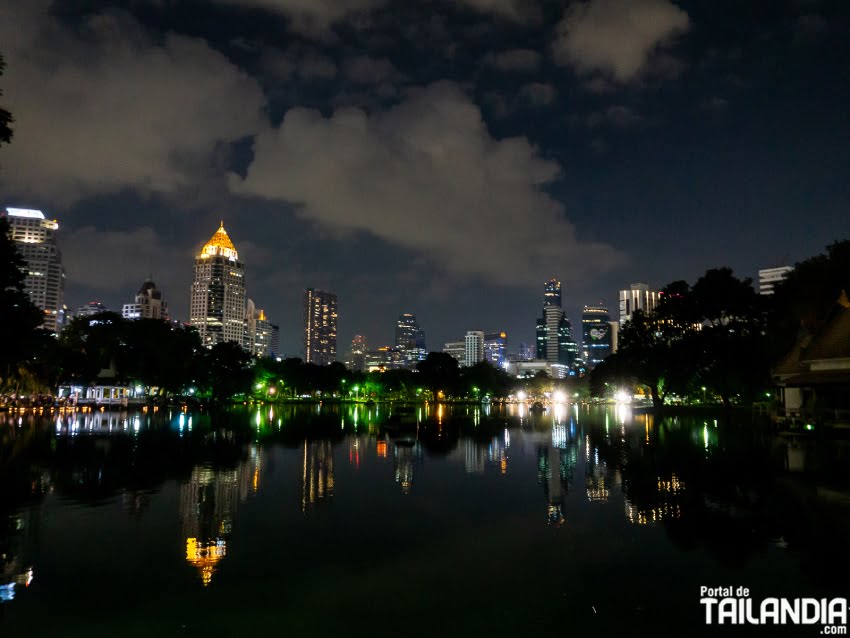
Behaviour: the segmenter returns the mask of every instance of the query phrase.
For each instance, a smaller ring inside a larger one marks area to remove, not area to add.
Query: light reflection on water
[[[839,461],[847,457],[843,443],[830,443],[831,456],[816,442],[782,441],[743,421],[724,424],[711,419],[634,413],[630,406],[589,407],[573,404],[549,406],[545,413],[529,413],[526,405],[417,405],[413,427],[399,431],[383,428],[396,414],[389,405],[285,405],[247,407],[213,415],[177,410],[0,415],[0,466],[3,480],[0,599],[31,615],[46,606],[67,605],[66,556],[53,550],[57,520],[78,535],[115,535],[141,547],[156,547],[177,559],[135,563],[134,572],[111,557],[117,549],[108,544],[79,547],[89,562],[112,562],[111,568],[141,589],[165,578],[176,596],[194,596],[193,588],[228,591],[235,600],[251,588],[250,567],[258,539],[279,536],[288,542],[262,542],[262,561],[304,580],[317,568],[337,569],[355,558],[330,550],[353,536],[393,548],[410,546],[443,569],[443,579],[465,578],[484,592],[493,584],[484,574],[456,572],[470,555],[488,548],[488,534],[503,541],[499,528],[510,529],[505,579],[530,577],[553,588],[579,600],[587,596],[582,584],[564,580],[563,569],[603,561],[609,576],[624,577],[618,569],[642,569],[650,584],[656,576],[645,572],[645,555],[691,567],[694,582],[732,573],[747,581],[770,580],[772,571],[754,565],[765,548],[785,552],[772,558],[779,570],[801,579],[800,562],[808,560],[806,587],[829,587],[830,570],[820,571],[821,550],[814,546],[821,504],[799,494],[807,485],[829,483],[832,493],[849,494]],[[382,574],[396,549],[371,552],[370,573]],[[305,547],[329,555],[325,562],[297,567]],[[828,512],[839,530],[850,531],[846,504]],[[130,518],[104,518],[91,507],[122,509]],[[448,550],[441,541],[458,530],[471,530]],[[532,558],[537,547],[558,553],[542,564]],[[69,607],[64,618],[85,627],[85,616]],[[844,550],[828,558],[831,564],[849,562]],[[708,562],[688,552],[703,546]],[[421,575],[423,583],[430,583],[427,569],[419,567]],[[569,537],[569,553],[558,547]],[[559,593],[550,603],[564,603]]]

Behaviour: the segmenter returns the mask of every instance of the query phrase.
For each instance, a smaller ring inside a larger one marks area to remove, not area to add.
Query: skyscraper
[[[570,323],[561,307],[561,283],[554,278],[544,284],[544,300],[542,317],[538,318],[536,327],[537,359],[544,359],[551,364],[559,364],[565,366],[573,366],[578,352],[578,346],[572,339]]]
[[[625,322],[629,321],[636,310],[640,310],[646,314],[653,312],[658,304],[659,298],[659,291],[651,290],[647,284],[638,282],[631,284],[629,289],[619,291],[619,322],[621,327]]]
[[[396,322],[395,333],[395,347],[402,352],[406,367],[414,368],[417,362],[425,359],[427,355],[427,351],[425,343],[425,334],[422,328],[418,323],[414,314],[408,313],[401,314]]]
[[[547,281],[544,285],[544,306],[551,306],[562,307],[562,301],[561,282],[554,278]]]
[[[337,296],[331,292],[310,288],[304,292],[304,314],[305,362],[321,365],[329,364],[336,361],[337,313]]]
[[[168,320],[167,304],[163,298],[161,293],[151,279],[147,278],[136,295],[133,303],[124,304],[122,310],[122,317],[125,319],[157,319]]]
[[[507,333],[503,331],[491,333],[485,333],[484,338],[484,346],[485,360],[497,367],[502,366],[507,360]]]
[[[608,309],[603,307],[593,306],[584,306],[582,316],[583,353],[587,366],[592,368],[611,354],[612,342],[612,334]]]
[[[43,328],[51,332],[57,332],[59,320],[62,313],[64,293],[65,274],[62,262],[62,256],[56,242],[57,220],[47,220],[41,210],[6,208],[3,213],[10,225],[10,235],[18,251],[26,263],[24,288],[33,304],[44,313]]]
[[[348,360],[348,367],[353,370],[358,371],[363,371],[366,366],[366,358],[368,350],[368,345],[365,336],[361,335],[355,335],[350,346]]]
[[[274,349],[272,344],[273,336],[273,329],[265,314],[264,310],[256,308],[254,301],[248,298],[245,320],[245,342],[243,347],[253,355],[259,358],[266,358],[272,356]]]
[[[464,365],[468,367],[472,366],[484,360],[484,333],[481,331],[467,331],[464,342]]]
[[[239,261],[237,251],[225,230],[222,224],[195,258],[194,279],[191,290],[190,309],[190,323],[198,329],[203,345],[210,347],[220,342],[231,341],[244,344],[246,300],[243,262]]]
[[[774,294],[774,287],[780,282],[784,280],[793,269],[791,266],[782,266],[758,270],[759,288],[759,294],[766,295],[770,295]]]

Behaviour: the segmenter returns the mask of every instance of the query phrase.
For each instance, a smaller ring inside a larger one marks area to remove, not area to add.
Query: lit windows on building
[[[655,290],[651,290],[647,284],[643,283],[633,283],[628,290],[619,290],[619,322],[621,326],[628,321],[630,321],[632,316],[635,311],[639,310],[646,314],[653,313],[659,302],[660,292]]]
[[[245,322],[246,300],[244,273],[244,265],[239,261],[236,249],[225,230],[223,223],[195,258],[194,277],[191,291],[190,308],[190,322],[198,331],[203,345],[210,347],[218,343],[230,341],[243,345],[245,337]]]
[[[309,288],[304,294],[304,335],[305,361],[319,365],[326,365],[336,361],[337,349],[337,296],[333,293],[324,290]]]
[[[32,303],[44,313],[43,329],[56,333],[60,327],[64,300],[65,274],[62,262],[62,255],[57,244],[56,234],[58,230],[58,221],[46,219],[42,211],[9,207],[0,213],[10,224],[9,234],[26,265],[24,288]]]

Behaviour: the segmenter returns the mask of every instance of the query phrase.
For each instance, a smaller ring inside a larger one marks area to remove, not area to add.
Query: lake
[[[386,432],[390,405],[251,405],[213,413],[170,411],[0,414],[0,636],[226,636],[244,634],[326,636],[351,635],[563,635],[583,630],[663,635],[738,635],[744,627],[706,626],[699,587],[746,586],[754,597],[846,597],[850,562],[850,448],[846,441],[778,437],[746,415],[658,416],[634,413],[628,406],[559,405],[534,415],[521,405],[416,407],[417,428]],[[816,635],[818,627],[789,627],[789,635]],[[750,627],[750,635],[775,635],[774,628]]]

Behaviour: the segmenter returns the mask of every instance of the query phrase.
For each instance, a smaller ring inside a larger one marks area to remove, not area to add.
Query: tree
[[[251,368],[251,355],[244,351],[236,342],[224,342],[216,344],[210,349],[203,352],[200,368],[199,386],[210,394],[213,401],[223,401],[231,398],[239,394],[246,394],[250,392],[253,381],[253,372]]]
[[[13,132],[10,125],[14,122],[14,120],[10,112],[0,106],[0,146],[10,143],[13,135]],[[0,75],[1,77],[5,68],[5,63],[1,54],[0,56]],[[3,95],[2,90],[0,90],[0,98]]]
[[[460,377],[458,361],[448,354],[440,352],[429,352],[425,360],[417,363],[417,368],[423,385],[431,391],[434,401],[438,401],[440,391],[450,394],[457,388]]]
[[[14,380],[21,364],[28,360],[33,345],[37,338],[38,328],[43,320],[42,314],[37,307],[32,304],[24,289],[26,264],[18,252],[10,235],[10,228],[7,220],[0,216],[0,334],[4,335],[3,346],[0,350],[0,382],[8,388],[15,386]]]
[[[841,240],[827,246],[826,253],[815,256],[796,264],[785,280],[776,285],[774,295],[770,297],[771,304],[769,314],[771,356],[774,361],[785,355],[801,334],[812,334],[825,319],[843,290],[850,295],[850,240]]]

